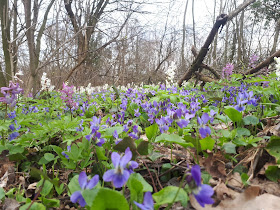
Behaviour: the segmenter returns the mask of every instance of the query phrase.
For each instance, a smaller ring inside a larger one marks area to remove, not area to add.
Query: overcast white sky
[[[152,13],[148,15],[138,15],[139,20],[145,25],[149,25],[153,27],[158,26],[156,27],[161,27],[165,25],[166,19],[169,14],[168,20],[170,24],[177,26],[182,26],[183,19],[183,15],[186,3],[187,0],[176,0],[171,3],[170,4],[170,0],[165,0],[159,1],[155,0],[153,4],[152,3],[143,7],[143,10]],[[212,26],[214,14],[214,0],[194,0],[194,10],[196,26],[198,28],[206,26],[204,25]],[[188,0],[188,4],[186,22],[187,25],[192,25],[192,0]],[[219,9],[219,2],[217,2],[217,9]],[[216,10],[216,17],[218,13]]]

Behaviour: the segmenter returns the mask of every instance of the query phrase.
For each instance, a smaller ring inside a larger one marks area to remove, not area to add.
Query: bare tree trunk
[[[24,94],[27,95],[31,90],[33,87],[33,95],[35,95],[36,94],[38,90],[39,82],[37,78],[38,77],[38,73],[37,69],[39,65],[39,60],[41,44],[41,39],[46,25],[48,14],[55,0],[51,0],[45,12],[43,21],[41,26],[40,27],[36,40],[36,45],[35,42],[35,27],[37,23],[38,19],[38,15],[39,9],[38,0],[34,1],[33,10],[34,12],[33,17],[33,21],[32,19],[31,4],[31,0],[23,0],[25,14],[26,30],[27,28],[26,35],[28,44],[29,56],[29,65],[31,76],[28,85]]]
[[[188,4],[188,0],[186,0],[185,11],[184,9],[183,24],[183,36],[181,50],[181,72],[187,71],[186,70],[186,66],[185,55],[184,50],[185,46],[186,32],[186,16]]]
[[[18,0],[14,0],[13,7],[13,36],[12,51],[12,55],[13,71],[13,75],[15,75],[17,70],[18,56],[17,58],[18,52],[18,47],[16,39],[17,39],[17,33],[18,17],[17,19],[18,13]]]
[[[239,20],[239,24],[237,20],[236,23],[238,27],[237,29],[238,33],[237,42],[238,40],[238,52],[237,50],[238,58],[238,62],[241,62],[243,60],[244,52],[245,54],[244,49],[244,36],[243,32],[244,22],[244,9],[241,13],[240,19]]]
[[[193,39],[194,43],[193,43],[196,48],[196,40],[195,25],[194,10],[194,0],[192,0],[192,13],[193,27]]]
[[[229,59],[232,64],[234,59],[234,58],[236,51],[237,37],[237,33],[236,35],[237,31],[237,28],[236,30],[235,25],[233,25],[233,34],[232,43],[231,50],[231,54]]]
[[[225,45],[224,56],[224,60],[223,64],[224,66],[227,62],[228,58],[228,43],[229,29],[229,24],[227,24],[226,28],[226,32],[225,37],[226,35],[225,40]]]
[[[1,87],[6,86],[8,85],[9,80],[12,80],[12,69],[11,64],[10,43],[9,45],[10,39],[10,21],[8,11],[9,5],[9,1],[7,0],[0,0],[0,19],[1,23],[2,41],[2,45],[4,54],[5,66],[5,76],[3,72],[0,73],[0,78],[1,82],[0,83]]]
[[[279,18],[276,24],[275,33],[274,37],[273,46],[270,53],[271,55],[276,52],[276,49],[279,37],[280,29],[280,18]]]

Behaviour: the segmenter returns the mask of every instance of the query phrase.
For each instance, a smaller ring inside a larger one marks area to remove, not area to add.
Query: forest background
[[[92,86],[105,85],[120,85],[165,82],[167,75],[167,68],[173,65],[175,69],[175,82],[182,77],[194,60],[191,50],[192,46],[200,49],[214,24],[218,15],[223,14],[228,14],[236,9],[242,3],[250,2],[250,6],[247,7],[225,25],[216,35],[211,45],[204,62],[220,73],[227,63],[235,64],[234,72],[243,73],[250,64],[250,58],[260,61],[271,55],[279,49],[280,13],[280,0],[208,0],[175,0],[152,1],[142,0],[127,1],[91,0],[32,0],[0,0],[1,41],[0,58],[0,87],[8,86],[9,80],[15,80],[14,75],[22,81],[21,85],[27,94],[31,92],[35,95],[40,89],[40,80],[45,71],[57,90],[66,81],[76,86],[87,86],[90,82]]]

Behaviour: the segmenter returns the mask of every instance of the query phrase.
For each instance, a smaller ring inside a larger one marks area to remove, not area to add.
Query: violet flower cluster
[[[3,97],[0,97],[0,102],[2,102],[9,105],[10,107],[11,108],[15,106],[16,104],[17,95],[21,93],[23,93],[23,89],[20,88],[18,83],[14,84],[11,80],[8,87],[1,87],[1,92],[3,95]]]
[[[77,105],[78,104],[74,101],[73,97],[74,91],[74,86],[72,85],[73,86],[68,86],[64,83],[63,82],[63,87],[61,91],[60,92],[62,93],[61,98],[66,104],[69,109],[75,108]]]
[[[249,61],[249,66],[250,68],[254,68],[256,65],[258,61],[259,57],[260,56],[258,56],[254,54],[250,56]]]
[[[89,141],[93,140],[97,146],[101,147],[105,142],[105,139],[101,138],[101,133],[99,132],[98,131],[100,127],[100,123],[101,119],[96,117],[97,116],[93,116],[92,119],[92,121],[90,123],[91,127],[90,125],[91,132],[90,134],[85,136],[85,138]]]
[[[233,73],[234,65],[230,63],[226,64],[226,65],[222,70],[222,78],[224,78],[229,79],[230,77]]]

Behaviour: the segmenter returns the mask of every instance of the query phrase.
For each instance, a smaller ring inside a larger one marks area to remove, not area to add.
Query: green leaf
[[[59,157],[65,157],[61,154],[63,150],[62,149],[62,148],[54,145],[50,145],[55,152],[56,152]]]
[[[150,126],[146,128],[145,129],[146,135],[147,137],[150,141],[157,136],[158,130],[158,126],[155,122],[155,124],[153,124]]]
[[[50,181],[46,180],[45,179],[44,185],[41,191],[41,195],[43,196],[47,196],[50,192],[53,187],[53,185]]]
[[[0,191],[0,200],[5,197],[5,192],[3,188],[1,186]]]
[[[103,147],[99,147],[97,146],[95,147],[98,159],[99,160],[107,160],[108,159],[105,155],[105,149]]]
[[[61,194],[64,190],[64,184],[63,183],[58,186],[55,185],[55,188],[58,195],[62,195]]]
[[[215,140],[210,137],[206,137],[206,138],[200,140],[201,149],[203,150],[207,150],[207,149],[211,151],[212,151],[213,148],[215,144]]]
[[[56,208],[60,207],[60,200],[56,199],[50,199],[42,197],[42,200],[43,204],[49,208],[52,207],[58,207]]]
[[[125,149],[126,151],[127,147],[129,147],[133,155],[132,159],[135,159],[136,155],[137,157],[136,149],[136,145],[133,139],[129,137],[126,137],[116,145],[115,144],[114,149],[120,152],[125,152]]]
[[[165,156],[160,153],[152,151],[152,152],[148,157],[150,160],[154,162],[154,161],[163,156]]]
[[[3,151],[7,148],[5,146],[1,145],[0,146],[0,155],[2,152]]]
[[[244,119],[243,117],[243,121],[245,125],[257,125],[259,122],[259,118],[258,118],[254,116],[250,116],[252,115],[248,116],[247,115]]]
[[[153,190],[152,186],[146,182],[144,178],[139,174],[138,173],[134,173],[132,174],[131,174],[128,180],[127,185],[130,190],[132,189],[136,191],[137,192],[148,192],[148,191],[152,192]]]
[[[147,141],[141,141],[137,148],[138,153],[141,155],[148,155],[148,150],[149,142]]]
[[[81,189],[78,179],[79,175],[75,175],[71,180],[69,184],[68,185],[69,191],[70,189],[70,194],[72,194],[77,191],[80,191]]]
[[[46,164],[50,162],[46,160],[45,157],[41,157],[38,163],[40,165]]]
[[[251,134],[249,130],[245,128],[238,128],[236,129],[237,133],[237,136],[241,137],[242,136],[250,136]]]
[[[243,185],[247,186],[249,184],[247,180],[249,179],[249,177],[247,173],[242,173],[241,176],[241,178]]]
[[[238,122],[242,120],[242,113],[238,111],[232,107],[230,107],[224,110],[224,111],[227,116],[234,122]]]
[[[225,150],[226,153],[232,154],[236,154],[236,145],[230,142],[226,143],[221,147]]]
[[[266,177],[272,181],[275,182],[279,182],[280,180],[280,170],[279,166],[268,166],[267,170],[265,172]]]
[[[18,146],[14,145],[9,145],[11,144],[7,145],[9,151],[9,155],[11,155],[19,153],[23,153],[24,152],[24,148],[22,146],[16,145]]]
[[[105,131],[105,136],[112,136],[114,131],[115,131],[116,129],[118,134],[122,133],[123,129],[123,127],[121,126],[116,126],[114,127],[106,128]]]
[[[266,149],[270,155],[274,156],[275,157],[277,162],[280,162],[280,137],[274,136],[272,136],[270,140],[270,141],[266,147]]]
[[[45,153],[44,156],[45,159],[50,162],[51,160],[52,162],[55,158],[53,154],[49,153]]]
[[[168,134],[164,133],[162,134],[155,139],[155,142],[173,143],[174,143],[178,144],[184,147],[193,147],[193,144],[192,143],[188,143],[179,136],[180,135],[174,134]]]
[[[157,208],[158,207],[164,204],[168,204],[172,203],[175,197],[176,196],[176,198],[174,202],[176,202],[180,201],[184,207],[186,207],[188,202],[188,194],[182,189],[178,187],[173,186],[169,186],[162,189],[162,190],[158,192],[153,194],[153,199],[155,200]],[[179,192],[177,191],[179,190]],[[176,193],[178,192],[178,194]],[[177,194],[177,197],[176,195]]]
[[[34,202],[31,207],[30,209],[29,207],[29,210],[46,210],[46,208],[43,204]],[[30,207],[30,203],[26,203],[26,204],[20,207],[19,210],[24,210],[28,209],[29,205]]]
[[[125,197],[119,192],[111,189],[105,188],[96,188],[92,190],[83,190],[82,194],[87,204],[94,210],[98,209],[99,210],[115,209],[118,210],[129,210],[129,206]]]
[[[69,152],[65,153],[69,155],[69,159],[77,161],[79,157],[80,153],[81,152],[76,144],[73,144],[71,147],[71,152]]]

